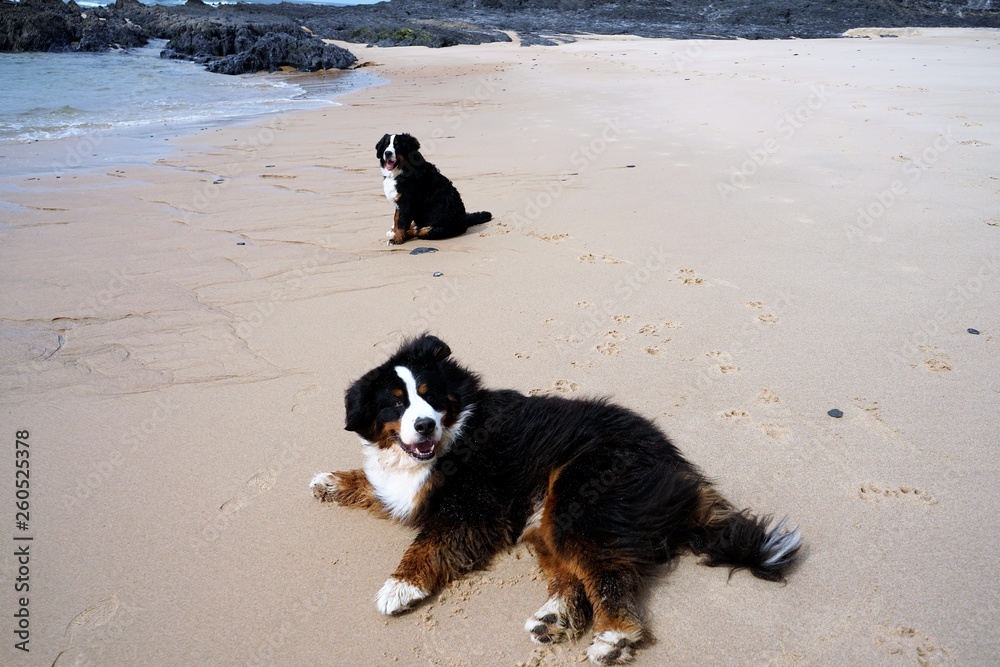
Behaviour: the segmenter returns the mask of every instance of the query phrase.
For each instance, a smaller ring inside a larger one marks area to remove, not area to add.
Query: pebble
[[[237,242],[237,245],[242,246],[246,245],[246,243],[241,241],[242,242]]]
[[[831,417],[839,419],[843,417],[843,412],[839,409],[834,408],[834,409],[829,410],[827,414]]]
[[[443,273],[439,271],[438,272],[434,272],[433,276],[435,277],[439,277],[443,276]]]
[[[412,250],[409,254],[414,255],[436,252],[439,250],[433,247],[417,247]]]
[[[981,334],[979,330],[972,328],[967,329],[967,330],[969,334],[977,335]]]

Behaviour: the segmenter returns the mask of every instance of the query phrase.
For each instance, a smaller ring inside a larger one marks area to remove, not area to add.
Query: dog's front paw
[[[524,623],[524,628],[530,635],[532,641],[539,644],[547,644],[560,642],[575,635],[576,631],[572,624],[572,617],[566,601],[561,596],[553,596],[530,618]]]
[[[387,615],[397,615],[406,611],[414,604],[427,597],[429,593],[412,584],[395,578],[389,578],[375,597],[376,606],[381,613]]]
[[[317,473],[312,479],[310,483],[310,487],[314,496],[321,501],[334,501],[335,495],[340,487],[336,476],[332,473]]]
[[[641,639],[641,632],[625,632],[614,630],[607,630],[600,633],[595,633],[593,641],[586,654],[592,663],[599,665],[614,665],[627,663],[632,660],[634,647]]]

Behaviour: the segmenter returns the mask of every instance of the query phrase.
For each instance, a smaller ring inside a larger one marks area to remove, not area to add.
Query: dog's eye
[[[400,408],[404,407],[404,402],[401,400],[396,400],[392,406],[396,408]]]

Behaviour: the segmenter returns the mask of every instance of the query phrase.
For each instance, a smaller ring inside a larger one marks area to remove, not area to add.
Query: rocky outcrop
[[[355,56],[345,49],[324,43],[317,39],[303,39],[289,34],[272,32],[264,35],[257,39],[247,48],[208,63],[207,68],[213,72],[227,74],[236,74],[261,71],[274,71],[282,67],[288,66],[303,71],[316,71],[326,69],[346,69],[356,62]]]
[[[285,65],[305,69],[348,66],[355,61],[347,52],[324,43],[321,38],[383,46],[418,45],[434,47],[511,40],[507,33],[516,33],[523,45],[564,43],[579,33],[630,34],[647,37],[745,39],[835,37],[854,27],[1000,27],[1000,4],[991,0],[720,0],[629,0],[396,0],[369,5],[348,6],[234,3],[212,7],[199,0],[190,0],[176,7],[146,6],[135,0],[115,0],[114,5],[85,10],[61,0],[25,0],[21,4],[0,0],[0,51],[80,49],[84,50],[136,46],[153,37],[170,40],[164,56],[186,58],[205,63],[214,71],[233,73],[274,69]]]

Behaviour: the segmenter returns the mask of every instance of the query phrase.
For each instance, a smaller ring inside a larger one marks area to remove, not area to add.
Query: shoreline
[[[720,42],[582,36],[556,49],[497,44],[436,50],[410,47],[365,51],[387,84],[345,94],[339,107],[282,114],[267,122],[230,125],[172,140],[173,153],[158,162],[87,170],[71,183],[14,178],[6,200],[19,207],[0,230],[3,330],[0,345],[2,413],[11,430],[31,431],[35,520],[30,657],[0,647],[3,664],[288,664],[576,665],[588,641],[535,649],[521,627],[547,596],[532,555],[522,546],[398,619],[380,617],[371,600],[413,537],[409,530],[368,515],[314,502],[307,486],[312,472],[358,467],[358,445],[343,432],[342,391],[407,336],[431,329],[490,386],[566,396],[608,396],[652,419],[741,507],[792,517],[806,540],[804,561],[785,587],[701,566],[688,555],[649,584],[644,605],[654,642],[643,645],[634,664],[832,664],[979,664],[996,654],[993,534],[998,456],[992,444],[1000,385],[997,219],[995,96],[1000,30],[918,30],[893,39]],[[384,132],[412,132],[472,210],[491,210],[495,220],[422,255],[384,244],[392,210],[382,191],[373,145]],[[12,456],[0,461],[0,477],[13,479]]]

